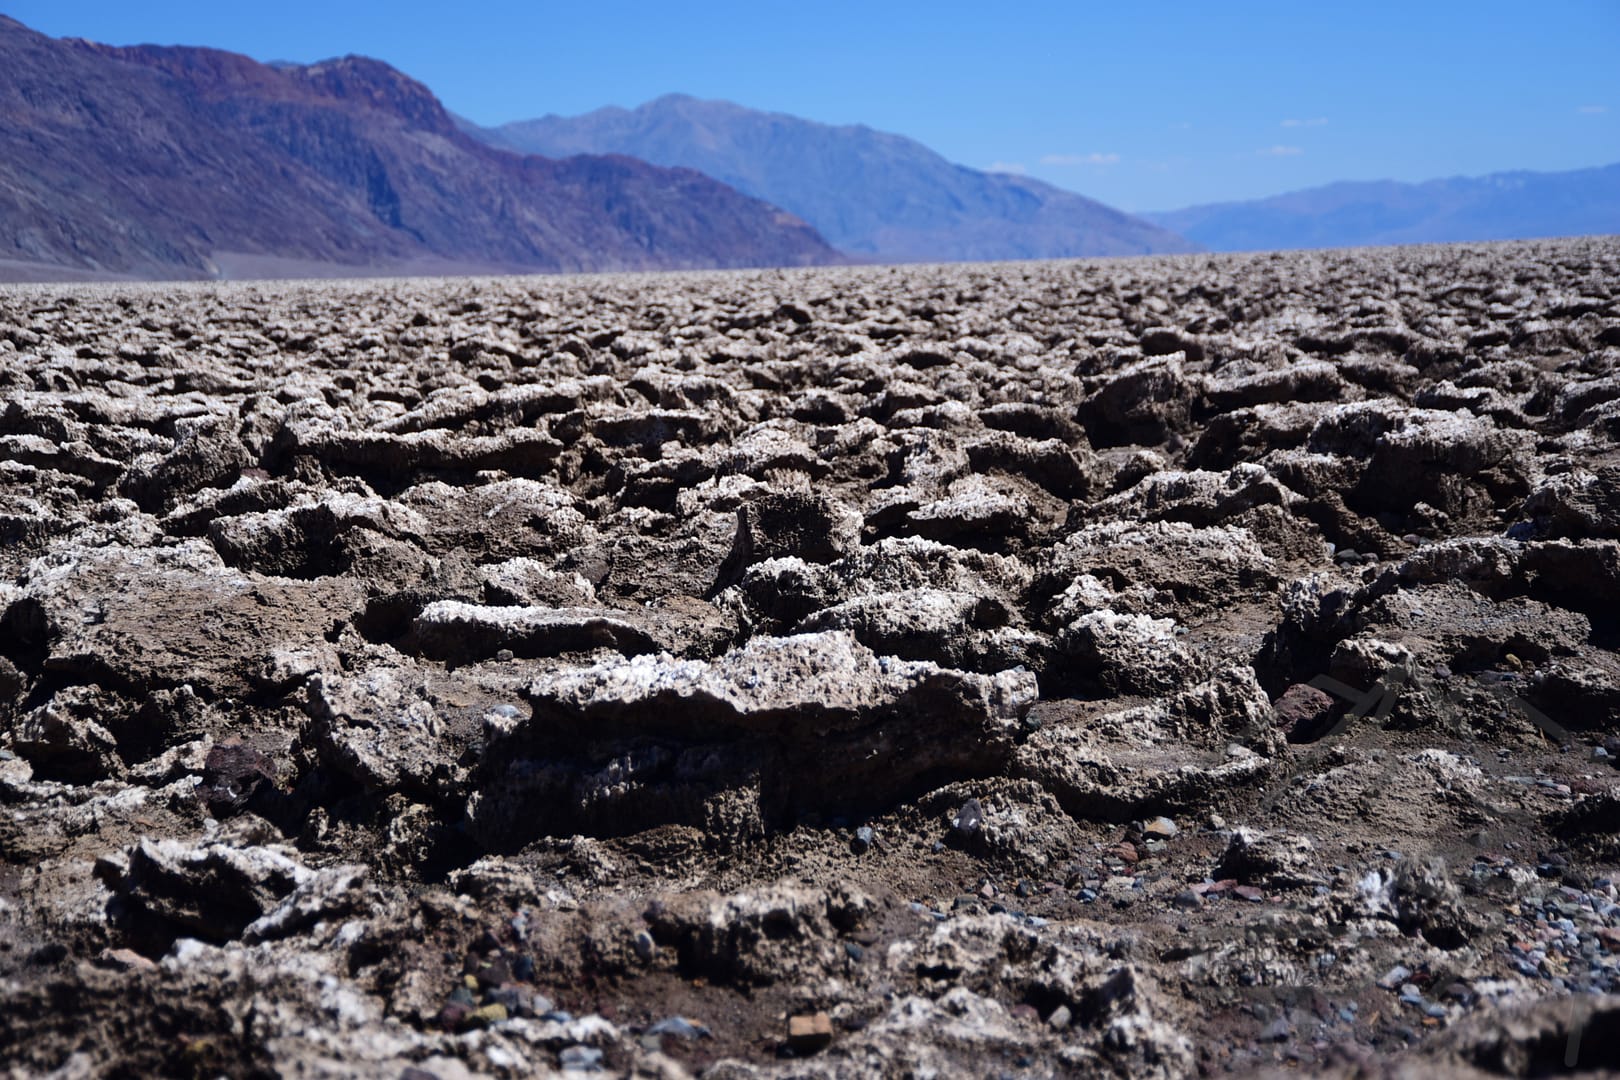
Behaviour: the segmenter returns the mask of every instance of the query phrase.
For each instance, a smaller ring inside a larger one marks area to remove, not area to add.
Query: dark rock
[[[221,819],[247,808],[263,786],[273,787],[276,779],[274,763],[267,755],[243,743],[224,743],[211,747],[205,761],[199,793],[213,816]]]
[[[1304,684],[1295,684],[1284,691],[1274,704],[1277,725],[1290,742],[1299,743],[1310,742],[1322,736],[1333,723],[1337,704],[1333,698],[1323,691]]]
[[[951,827],[954,833],[962,839],[970,839],[976,836],[984,820],[983,808],[977,799],[969,799],[958,810],[953,817]]]

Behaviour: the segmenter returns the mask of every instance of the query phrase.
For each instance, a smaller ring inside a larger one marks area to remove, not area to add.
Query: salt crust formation
[[[1124,261],[622,277],[0,290],[0,1066],[17,1075],[521,1076],[598,1070],[647,1077],[1194,1075],[1303,1069],[1336,1076],[1520,1074],[1620,1068],[1620,903],[1620,244],[1576,242]]]

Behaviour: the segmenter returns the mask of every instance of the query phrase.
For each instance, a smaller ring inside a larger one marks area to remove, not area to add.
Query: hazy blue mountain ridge
[[[1620,233],[1620,164],[1552,173],[1520,171],[1410,183],[1389,181],[1337,183],[1258,200],[1212,204],[1141,215],[1212,250],[1266,250],[1488,240]]]
[[[481,131],[486,142],[509,149],[555,157],[587,153],[618,153],[660,165],[690,167],[805,219],[835,246],[863,257],[893,261],[1004,259],[1140,254],[1194,250],[1184,239],[1147,222],[1084,197],[1026,177],[980,171],[952,163],[915,140],[857,125],[834,126],[722,102],[669,94],[632,110],[610,106],[578,117],[547,116]]]

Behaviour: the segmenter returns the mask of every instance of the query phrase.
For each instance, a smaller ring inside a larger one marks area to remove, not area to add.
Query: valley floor
[[[16,1075],[518,1076],[566,1069],[667,1077],[1191,1075],[1523,1075],[1620,1069],[1620,244],[1610,239],[1272,255],[584,278],[6,287],[0,296],[0,1064]]]

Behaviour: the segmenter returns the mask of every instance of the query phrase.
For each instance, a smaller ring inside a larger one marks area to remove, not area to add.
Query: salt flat
[[[624,276],[0,288],[0,1059],[18,1074],[528,1075],[571,1066],[659,1076],[1182,1075],[1305,1068],[1324,1073],[1618,1068],[1620,934],[1620,240],[1130,260]]]

